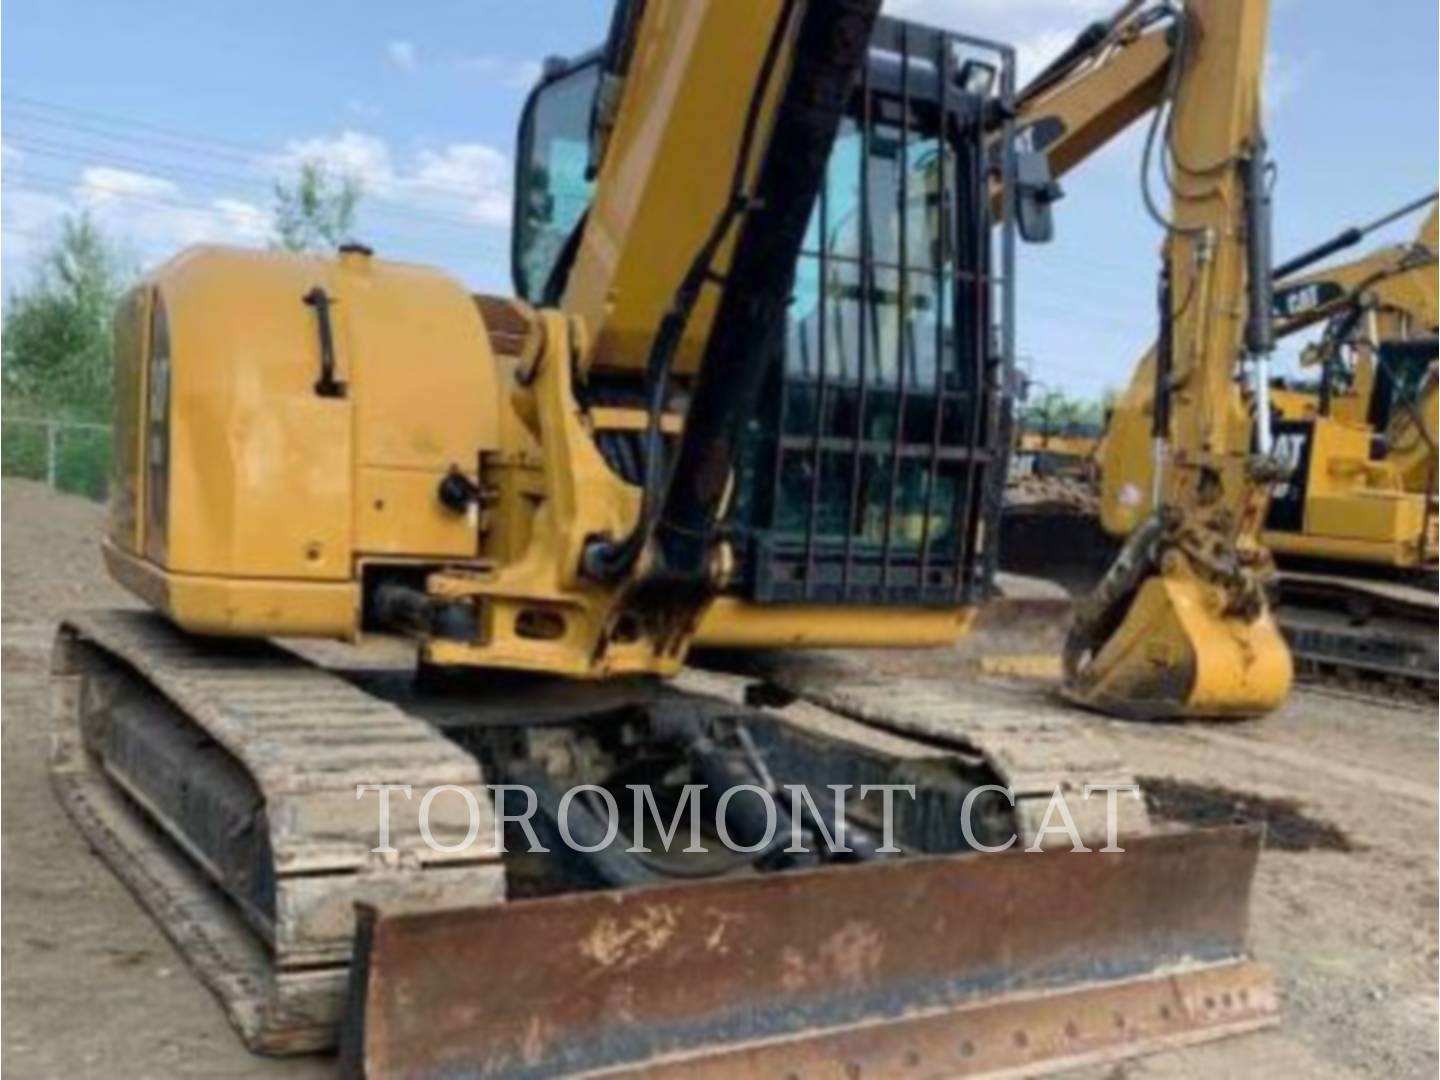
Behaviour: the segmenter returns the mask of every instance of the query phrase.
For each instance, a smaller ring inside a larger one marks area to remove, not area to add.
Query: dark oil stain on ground
[[[1349,852],[1355,848],[1346,834],[1334,825],[1306,815],[1293,800],[1265,798],[1256,794],[1219,787],[1193,784],[1171,778],[1141,777],[1140,782],[1150,814],[1163,819],[1199,827],[1241,823],[1266,825],[1266,848],[1288,851],[1322,850]]]

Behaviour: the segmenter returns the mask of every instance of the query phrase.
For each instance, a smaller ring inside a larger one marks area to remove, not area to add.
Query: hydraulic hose
[[[644,460],[641,505],[634,528],[621,540],[597,539],[586,546],[582,559],[582,572],[592,580],[612,585],[627,575],[637,563],[654,526],[660,495],[665,483],[665,452],[661,421],[668,398],[671,367],[705,283],[712,278],[714,258],[737,219],[749,209],[752,201],[746,182],[763,106],[780,59],[781,49],[793,19],[798,0],[788,0],[776,23],[749,103],[731,181],[729,197],[677,289],[659,325],[647,359],[647,422],[643,446]]]

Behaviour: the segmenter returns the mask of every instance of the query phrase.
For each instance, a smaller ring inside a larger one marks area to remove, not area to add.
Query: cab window
[[[532,94],[522,116],[515,200],[513,275],[517,294],[532,303],[544,303],[546,286],[593,197],[594,182],[586,177],[591,112],[600,70],[598,58],[580,64],[542,83]]]

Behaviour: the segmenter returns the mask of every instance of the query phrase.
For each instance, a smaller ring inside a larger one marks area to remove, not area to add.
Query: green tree
[[[355,212],[363,192],[361,183],[351,175],[333,176],[321,161],[307,161],[302,163],[293,184],[277,182],[275,186],[274,225],[275,237],[273,245],[284,250],[299,252],[330,250],[349,237],[354,221]]]
[[[1104,422],[1104,403],[1070,396],[1063,390],[1047,390],[1025,404],[1020,413],[1021,423],[1025,430],[1040,435],[1058,435],[1078,429],[1097,428]]]
[[[109,421],[112,388],[111,319],[115,305],[133,275],[129,261],[91,218],[83,214],[62,219],[59,239],[42,255],[27,285],[7,295],[3,313],[3,344],[0,355],[8,412],[30,411],[52,417]]]

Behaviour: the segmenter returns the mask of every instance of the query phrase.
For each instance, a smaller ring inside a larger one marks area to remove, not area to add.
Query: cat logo
[[[1334,282],[1321,281],[1307,283],[1276,291],[1274,298],[1274,309],[1277,316],[1283,318],[1294,318],[1340,299],[1345,291]]]

